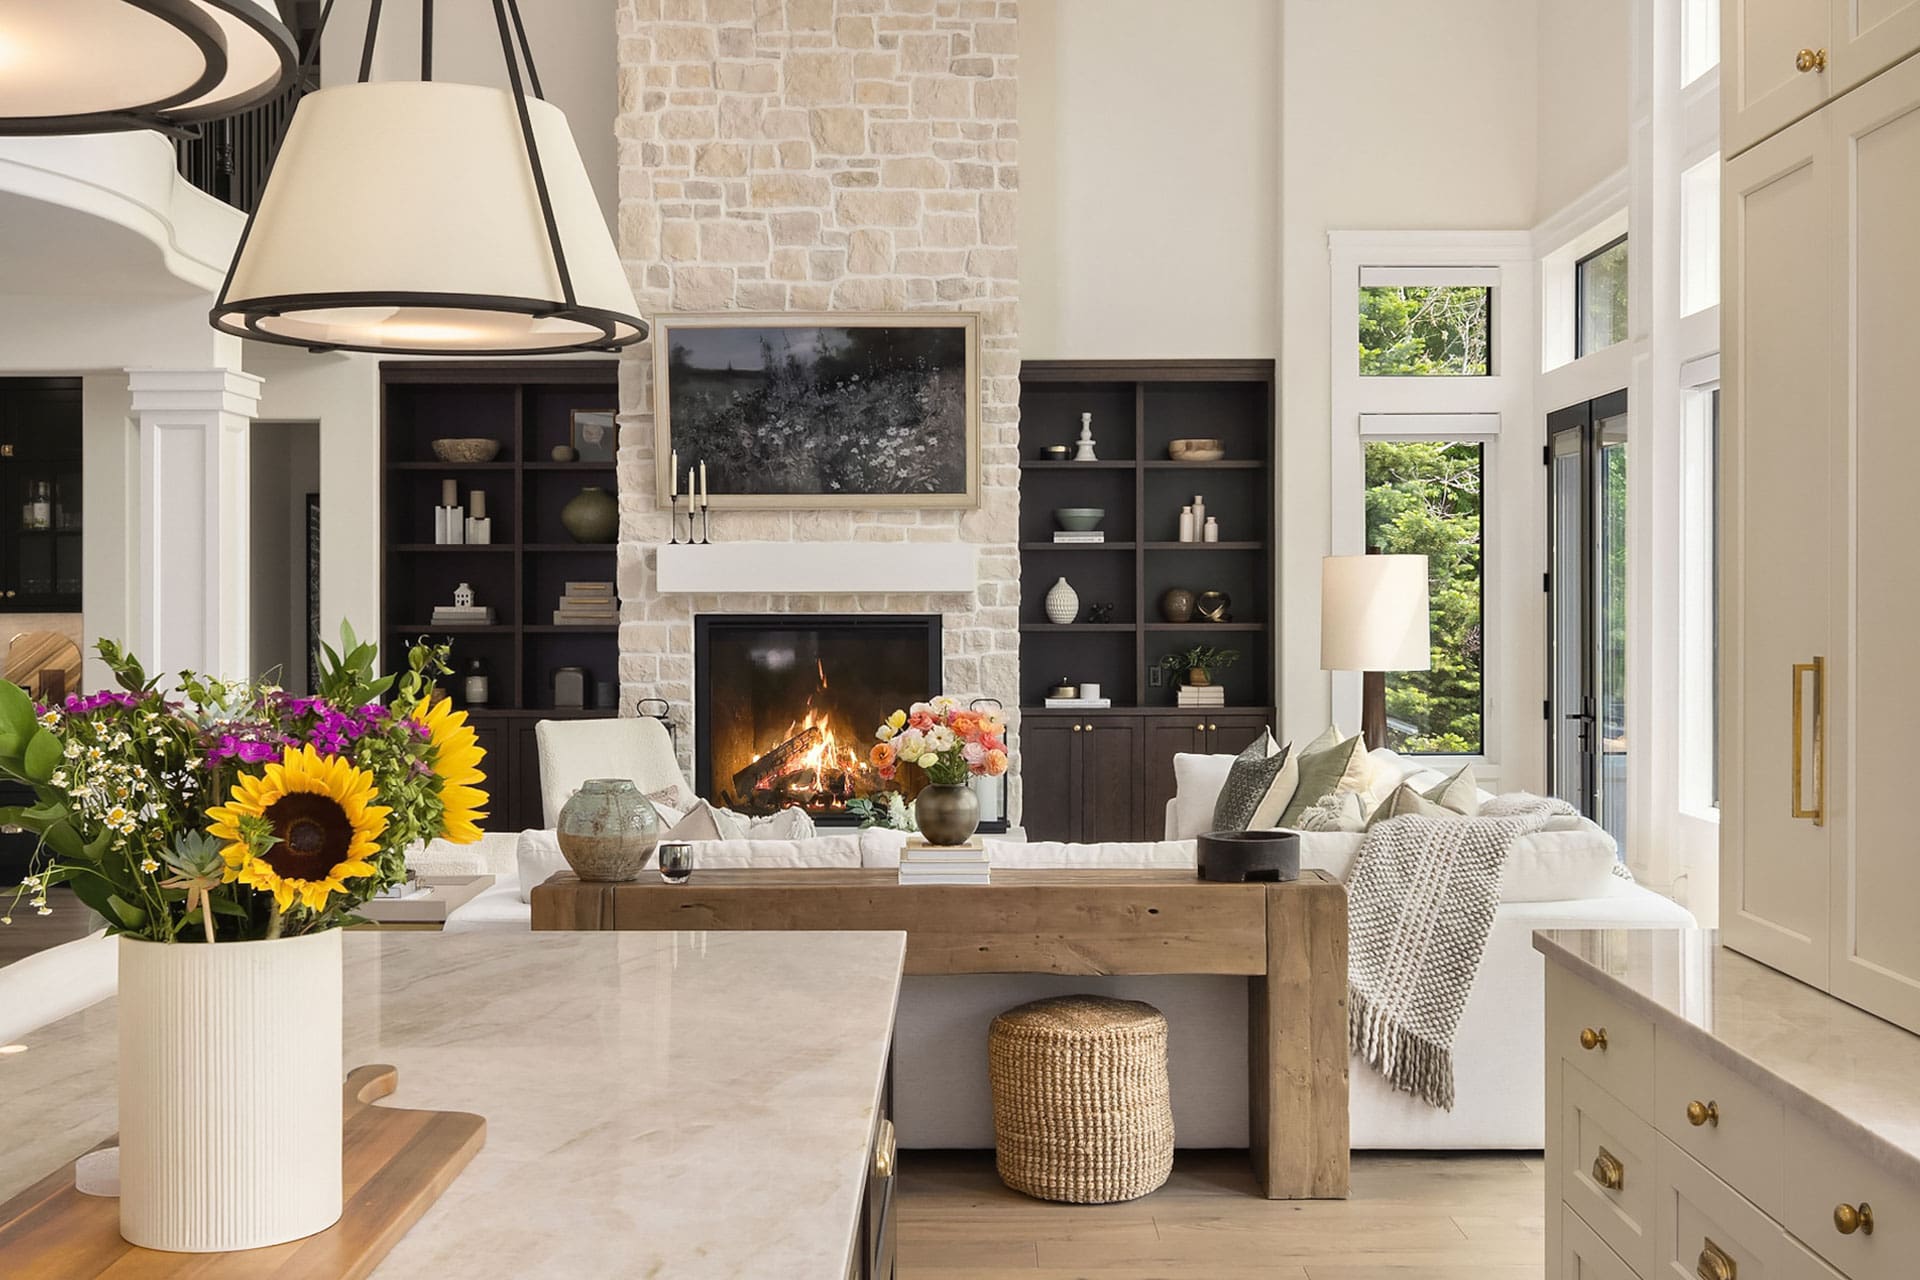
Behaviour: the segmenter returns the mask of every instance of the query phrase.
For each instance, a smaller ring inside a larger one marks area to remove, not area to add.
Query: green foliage
[[[1628,242],[1623,240],[1583,261],[1578,266],[1582,314],[1578,317],[1580,354],[1589,354],[1624,341],[1628,335],[1628,283],[1629,261]]]
[[[1177,678],[1186,676],[1190,671],[1197,669],[1210,673],[1223,670],[1237,662],[1241,655],[1238,650],[1222,649],[1206,645],[1196,645],[1184,650],[1178,651],[1162,656],[1157,665]]]
[[[1483,376],[1489,373],[1491,290],[1478,286],[1366,286],[1359,289],[1359,372],[1364,376]]]
[[[1366,444],[1367,543],[1391,554],[1422,554],[1429,558],[1431,605],[1432,670],[1387,674],[1387,702],[1390,746],[1411,754],[1477,753],[1482,749],[1482,448],[1479,444],[1377,441]],[[1412,733],[1395,725],[1414,725]]]

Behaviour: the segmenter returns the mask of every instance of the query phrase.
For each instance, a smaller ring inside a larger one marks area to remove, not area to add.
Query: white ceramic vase
[[[1052,623],[1064,625],[1075,621],[1079,612],[1079,596],[1064,577],[1060,577],[1045,596],[1044,605],[1047,617]]]
[[[270,1246],[316,1233],[337,1222],[342,1210],[342,930],[271,941],[166,944],[121,937],[118,956],[120,1219],[122,1237],[140,1247],[179,1252],[231,1251]]]

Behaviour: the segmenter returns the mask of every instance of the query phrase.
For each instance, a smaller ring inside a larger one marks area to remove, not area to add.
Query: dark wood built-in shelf
[[[463,706],[466,668],[475,657],[487,665],[490,687],[487,703],[466,708],[488,754],[489,830],[508,831],[544,824],[534,726],[542,718],[612,717],[610,708],[552,708],[551,674],[557,666],[582,666],[598,686],[618,687],[618,624],[556,625],[549,622],[568,581],[616,581],[616,545],[573,543],[558,516],[566,502],[584,486],[615,487],[612,462],[552,462],[552,448],[569,443],[573,410],[613,410],[618,404],[617,363],[610,360],[393,361],[382,365],[382,611],[386,620],[430,617],[433,606],[451,603],[453,589],[463,580],[473,586],[477,603],[494,609],[497,623],[448,626],[398,620],[385,623],[388,670],[404,661],[403,643],[419,634],[446,638],[455,672],[442,685]],[[486,491],[493,540],[487,544],[436,545],[430,541],[443,478],[457,479],[463,504],[473,488]],[[432,458],[431,440],[443,437],[488,437],[501,441],[501,454],[488,463],[447,463]]]
[[[1273,719],[1273,643],[1276,541],[1274,364],[1270,361],[1028,361],[1021,368],[1022,491],[1021,756],[1026,804],[1023,822],[1030,839],[1157,839],[1173,788],[1172,757],[1179,752],[1238,752]],[[1174,685],[1151,679],[1161,657],[1189,644],[1207,643],[1210,632],[1242,658],[1220,675],[1230,706],[1177,708]],[[1160,597],[1173,586],[1227,591],[1236,622],[1164,622]],[[1045,618],[1045,595],[1061,575],[1074,586],[1084,610],[1106,602],[1127,622],[1054,624]],[[1101,507],[1110,543],[1052,543],[1055,508]],[[1043,708],[1046,689],[1061,680],[1099,682],[1113,706],[1096,710]],[[1229,541],[1177,542],[1179,510],[1200,491]],[[1083,413],[1091,413],[1100,462],[1053,461],[1032,456],[1045,445],[1074,443]],[[1187,462],[1167,458],[1167,443],[1178,438],[1220,438],[1228,456],[1217,461]]]

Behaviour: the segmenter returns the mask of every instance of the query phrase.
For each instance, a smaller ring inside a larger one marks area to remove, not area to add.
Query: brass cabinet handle
[[[1210,731],[1217,731],[1218,727],[1217,724],[1210,723],[1207,727]]]
[[[1801,48],[1795,55],[1794,65],[1798,72],[1823,71],[1827,68],[1828,56],[1826,49]]]
[[[873,1175],[878,1178],[889,1178],[893,1176],[897,1161],[897,1136],[893,1123],[889,1118],[881,1121],[873,1158]]]
[[[1686,1116],[1691,1126],[1698,1127],[1710,1125],[1718,1127],[1720,1116],[1716,1101],[1710,1100],[1704,1103],[1696,1100],[1689,1102],[1686,1108]]]
[[[1207,726],[1203,723],[1197,723],[1195,727],[1196,732],[1204,732]]]
[[[1608,1038],[1606,1030],[1603,1026],[1597,1029],[1589,1027],[1582,1030],[1579,1035],[1579,1043],[1583,1050],[1592,1051],[1597,1049],[1603,1052],[1608,1048]]]
[[[1870,1237],[1874,1230],[1874,1218],[1870,1204],[1863,1202],[1856,1206],[1843,1203],[1835,1208],[1833,1218],[1836,1230],[1843,1235],[1852,1235],[1857,1231]]]
[[[1596,1156],[1592,1168],[1592,1176],[1594,1181],[1603,1188],[1610,1191],[1620,1191],[1624,1184],[1624,1166],[1622,1162],[1603,1147],[1600,1147]]]
[[[1710,1239],[1706,1238],[1696,1266],[1696,1275],[1702,1280],[1737,1280],[1737,1262]]]
[[[1791,766],[1792,816],[1796,819],[1811,819],[1816,827],[1824,825],[1826,793],[1825,710],[1826,667],[1824,657],[1816,656],[1811,662],[1792,664],[1792,762]],[[1811,747],[1814,773],[1814,804],[1810,807],[1801,804],[1804,794],[1802,745],[1805,735],[1803,700],[1804,675],[1812,675],[1814,694]]]
[[[1083,726],[1078,723],[1072,724],[1072,731],[1077,732],[1082,731]]]

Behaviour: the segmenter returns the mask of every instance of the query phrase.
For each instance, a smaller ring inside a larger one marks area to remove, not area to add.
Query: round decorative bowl
[[[1101,508],[1057,508],[1053,513],[1055,519],[1062,530],[1073,532],[1084,532],[1096,530],[1107,512]]]
[[[1177,461],[1196,462],[1218,461],[1225,456],[1225,451],[1221,440],[1213,438],[1187,438],[1174,440],[1169,443],[1168,452],[1170,459]]]
[[[1072,452],[1071,447],[1064,445],[1049,445],[1041,448],[1040,455],[1043,460],[1050,461],[1064,461],[1070,459]]]
[[[490,462],[497,457],[502,447],[500,441],[487,438],[442,438],[431,441],[430,446],[436,458],[444,462],[460,464],[473,464]]]

